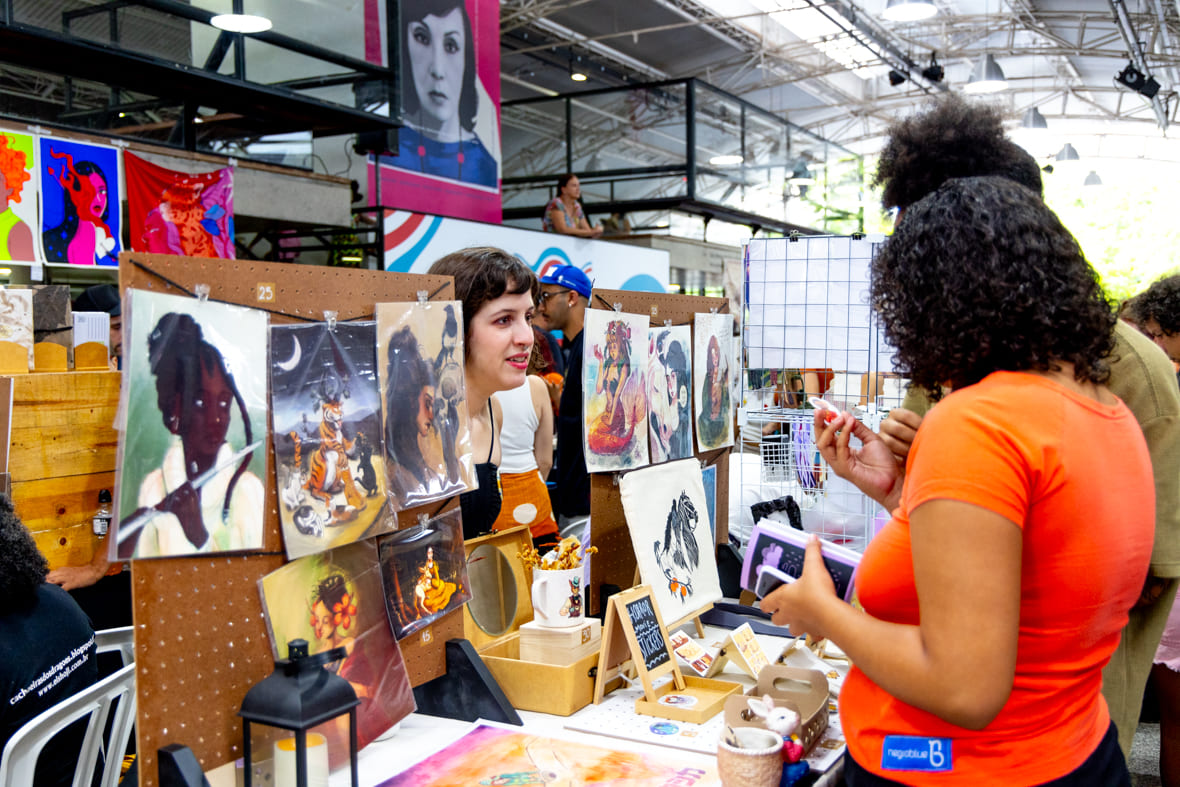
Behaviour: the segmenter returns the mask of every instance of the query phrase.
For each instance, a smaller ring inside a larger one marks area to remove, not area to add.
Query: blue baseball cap
[[[592,283],[583,271],[575,266],[567,264],[553,267],[545,276],[540,279],[540,284],[550,284],[560,286],[576,292],[583,297],[590,298],[593,287]]]

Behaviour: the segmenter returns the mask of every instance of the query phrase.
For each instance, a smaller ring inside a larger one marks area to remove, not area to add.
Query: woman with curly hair
[[[31,535],[16,514],[10,498],[0,494],[0,597],[5,601],[0,609],[0,697],[0,751],[22,726],[51,707],[93,684],[98,678],[94,634],[89,620],[75,601],[60,587],[45,582],[48,566]],[[33,784],[48,787],[68,787],[72,782],[85,728],[69,727],[47,744],[38,759]]]
[[[836,597],[815,537],[808,547],[802,578],[766,596],[762,606],[795,632],[833,639],[856,664],[842,688],[840,707],[848,748],[844,774],[849,785],[972,785],[1003,782],[1013,785],[1129,785],[1128,773],[1100,687],[1105,666],[1146,578],[1153,538],[1153,486],[1149,453],[1133,414],[1104,385],[1115,317],[1078,244],[1035,194],[1003,177],[953,179],[912,206],[873,264],[872,301],[903,371],[932,391],[947,382],[954,389],[921,423],[904,475],[883,441],[845,412],[829,422],[816,413],[817,446],[831,466],[895,514],[866,549],[856,583],[863,614]],[[1124,448],[1119,463],[1107,462],[1103,449],[1114,444]]]

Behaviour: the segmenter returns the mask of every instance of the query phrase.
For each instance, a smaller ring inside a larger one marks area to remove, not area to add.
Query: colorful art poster
[[[471,593],[467,572],[460,511],[456,509],[419,526],[415,526],[381,538],[377,543],[388,617],[393,634],[398,641],[424,628],[469,600]]]
[[[0,288],[0,341],[10,342],[26,349],[28,368],[32,369],[34,365],[33,344],[34,344],[33,293],[31,289],[18,289]]]
[[[707,517],[707,506],[699,461],[693,458],[653,466],[625,474],[620,480],[621,502],[634,549],[642,583],[650,586],[662,618],[670,625],[722,598],[717,565]]]
[[[374,541],[359,542],[295,560],[258,581],[275,659],[288,658],[288,643],[296,639],[306,639],[311,655],[343,647],[346,657],[323,667],[351,682],[361,703],[357,710],[357,745],[361,749],[417,709],[400,649],[386,621],[381,575]],[[347,715],[315,728],[327,737],[331,768],[342,766],[348,759],[348,724]]]
[[[279,514],[287,555],[290,559],[336,547],[396,529],[396,521],[385,503],[385,473],[381,447],[381,400],[376,362],[376,322],[272,326],[270,343],[271,409]]]
[[[649,349],[647,382],[648,388],[651,463],[657,463],[686,458],[693,455],[692,421],[691,328],[686,325],[649,328]]]
[[[644,378],[647,362],[648,316],[606,310],[587,310],[584,324],[583,409],[586,465],[589,473],[627,470],[648,465],[647,394]]]
[[[127,293],[121,410],[127,415],[119,444],[118,523],[112,545],[113,560],[261,549],[263,542],[265,443],[267,424],[267,315],[262,311],[192,298],[131,289]]]
[[[708,465],[702,469],[702,480],[704,486],[710,532],[715,535],[716,529],[716,495],[717,465]]]
[[[370,195],[377,195],[376,204],[499,224],[501,220],[500,76],[499,3],[491,0],[401,0],[399,39],[401,86],[401,114],[397,148],[371,160]]]
[[[34,241],[34,228],[38,228],[38,170],[36,164],[36,143],[31,135],[0,129],[0,174],[3,178],[3,186],[0,190],[0,261],[43,262],[40,245]]]
[[[465,392],[462,305],[457,301],[377,304],[377,353],[381,390],[388,497],[398,511],[448,497],[475,487],[474,473]]]
[[[734,419],[732,390],[735,373],[730,367],[733,343],[733,316],[728,314],[694,314],[694,404],[698,450],[704,451],[730,446],[734,444]]]
[[[40,228],[44,260],[50,263],[77,265],[117,265],[121,244],[121,198],[118,149],[45,136],[39,138],[38,164],[42,206]]]
[[[686,765],[681,757],[670,754],[640,754],[529,734],[518,730],[478,724],[460,739],[383,783],[378,787],[416,787],[423,785],[608,785],[615,787],[717,787],[721,784],[714,764],[703,759],[692,765]]]
[[[234,257],[233,198],[233,167],[227,167],[210,172],[193,174],[166,169],[130,153],[124,153],[130,247],[135,251],[197,257],[230,259]]]

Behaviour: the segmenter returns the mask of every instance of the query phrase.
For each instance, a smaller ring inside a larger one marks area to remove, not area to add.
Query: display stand
[[[599,590],[606,583],[626,588],[634,584],[637,568],[633,545],[626,524],[616,473],[591,473],[590,530],[590,543],[599,550],[590,563],[589,591],[587,596],[591,614],[601,614],[602,607]],[[729,313],[728,298],[596,289],[591,300],[591,308],[613,310],[617,303],[621,312],[648,315],[653,326],[670,325],[693,325],[693,315],[697,313]],[[729,447],[695,454],[706,465],[717,465],[715,545],[728,542]],[[677,626],[687,622],[687,618],[677,622]],[[698,632],[703,632],[697,620]]]
[[[137,674],[137,744],[141,785],[156,785],[156,751],[166,744],[180,742],[190,746],[205,771],[242,757],[241,726],[236,714],[247,690],[273,671],[273,655],[259,604],[257,581],[284,564],[273,467],[273,445],[268,423],[266,442],[267,469],[262,553],[132,561],[132,578]],[[336,310],[338,321],[372,319],[376,302],[416,301],[418,291],[426,291],[435,299],[453,299],[454,291],[451,277],[232,260],[204,259],[125,252],[120,259],[120,292],[131,288],[189,296],[197,284],[209,284],[211,300],[268,310],[272,325],[322,320],[324,310]],[[428,631],[400,643],[411,684],[417,686],[446,673],[446,641],[463,637],[462,614],[456,610],[433,624]],[[419,513],[433,514],[438,503],[397,513],[401,528],[415,524]]]

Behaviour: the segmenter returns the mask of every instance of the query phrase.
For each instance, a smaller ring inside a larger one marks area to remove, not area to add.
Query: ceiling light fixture
[[[715,166],[732,166],[742,164],[744,159],[741,155],[732,154],[728,155],[720,155],[714,156],[709,159],[709,164]]]
[[[968,82],[964,87],[964,91],[970,94],[985,94],[997,92],[1007,89],[1007,81],[1003,71],[992,54],[987,54],[984,58],[980,59],[973,70]]]
[[[942,81],[945,75],[944,68],[936,61],[936,52],[931,52],[930,65],[924,68],[921,72],[923,78],[932,83],[938,83]]]
[[[894,69],[890,69],[888,73],[888,78],[891,86],[896,87],[904,83],[907,79],[907,75]]]
[[[1048,127],[1046,119],[1036,106],[1032,106],[1023,115],[1021,126],[1025,129],[1038,130],[1046,130]]]
[[[1096,171],[1092,170],[1086,177],[1084,181],[1084,186],[1100,186],[1104,184]]]
[[[1077,161],[1081,159],[1078,153],[1071,143],[1066,142],[1061,150],[1055,155],[1055,160],[1059,162]]]
[[[273,26],[271,20],[265,17],[256,15],[231,13],[215,15],[210,20],[210,24],[217,28],[228,32],[246,34],[258,33],[270,30]]]
[[[582,82],[587,81],[588,78],[586,74],[576,70],[571,71],[570,77],[572,81],[578,82]]]
[[[888,0],[882,15],[886,20],[897,22],[910,22],[926,19],[936,14],[938,10],[931,0]]]

